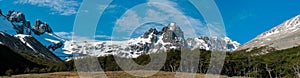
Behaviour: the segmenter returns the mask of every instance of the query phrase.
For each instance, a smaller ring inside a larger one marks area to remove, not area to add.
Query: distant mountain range
[[[161,31],[159,31],[155,28],[151,28],[142,35],[136,38],[134,38],[124,41],[83,41],[65,40],[53,33],[53,31],[49,24],[45,23],[40,20],[35,21],[34,25],[32,27],[29,21],[27,21],[24,14],[20,12],[10,11],[5,15],[1,13],[0,18],[0,41],[1,45],[7,46],[14,50],[23,50],[27,52],[31,52],[35,55],[42,56],[59,61],[61,59],[66,60],[73,55],[80,56],[85,56],[87,55],[96,56],[117,55],[123,57],[133,58],[137,57],[142,54],[147,54],[157,52],[166,51],[172,49],[179,49],[183,48],[198,49],[212,50],[229,51],[233,51],[237,49],[240,45],[237,41],[232,41],[229,37],[221,38],[204,36],[197,38],[184,38],[184,32],[175,23],[171,23],[168,25],[163,27]],[[62,56],[67,56],[67,58],[63,57]],[[59,59],[57,56],[61,56]]]
[[[227,37],[224,38],[210,37],[205,36],[197,38],[187,38],[187,40],[184,36],[184,31],[181,30],[179,26],[178,25],[177,27],[175,23],[170,23],[170,24],[164,27],[163,27],[161,31],[159,31],[155,28],[151,28],[147,31],[141,36],[137,38],[133,38],[125,41],[66,41],[63,49],[64,49],[66,54],[90,55],[94,56],[117,55],[123,57],[131,58],[135,58],[142,54],[146,54],[158,52],[162,52],[173,49],[179,49],[183,48],[198,49],[212,50],[229,51],[233,51],[238,48],[239,44],[238,42],[234,41],[233,41]]]

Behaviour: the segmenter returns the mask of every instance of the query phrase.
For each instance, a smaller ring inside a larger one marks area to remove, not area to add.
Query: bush
[[[39,73],[39,68],[34,68],[29,72],[34,73]]]
[[[11,69],[8,70],[4,73],[8,76],[11,76],[13,74],[13,70]]]

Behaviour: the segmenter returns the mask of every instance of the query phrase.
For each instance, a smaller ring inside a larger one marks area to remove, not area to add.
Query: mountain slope
[[[14,36],[20,40],[29,49],[26,49],[18,46],[23,45],[18,43],[21,43],[19,42],[14,42],[19,45],[9,44],[4,44],[14,49],[19,48],[23,48],[21,49],[16,49],[19,50],[24,50],[30,52],[35,52],[42,53],[45,57],[49,57],[54,59],[55,60],[59,60],[56,56],[62,53],[62,49],[63,43],[65,40],[61,38],[54,34],[52,29],[51,28],[47,23],[43,22],[40,20],[35,21],[34,25],[32,28],[30,22],[26,20],[25,16],[22,12],[10,11],[9,10],[8,14],[4,15],[1,13],[0,18],[0,32],[8,34],[4,36],[3,35],[2,43],[5,42],[10,39],[4,39],[8,37],[7,35],[13,36]],[[11,40],[17,41],[19,41],[15,39],[13,39]],[[60,59],[64,59],[66,58],[62,58]],[[52,54],[55,53],[55,55]]]
[[[3,32],[0,32],[0,41],[2,44],[0,45],[4,45],[7,46],[12,49],[16,52],[21,52],[19,51],[25,52],[29,52],[27,53],[32,54],[37,57],[44,57],[48,59],[50,59],[56,61],[61,61],[60,59],[45,47],[38,41],[34,38],[31,36],[27,35],[23,35],[19,34],[14,37],[15,36],[10,36],[10,35]]]
[[[261,34],[257,36],[257,37],[246,43],[237,50],[250,50],[256,47],[258,48],[263,46],[271,48],[278,50],[280,50],[294,47],[300,45],[300,15],[298,15],[294,17],[273,28],[272,29]]]

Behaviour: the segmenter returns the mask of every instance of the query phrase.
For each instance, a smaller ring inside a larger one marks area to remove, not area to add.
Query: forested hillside
[[[253,55],[262,49],[263,48],[257,48],[257,49],[250,52],[241,51],[237,52],[227,52],[226,54],[226,58],[224,64],[223,69],[221,73],[222,75],[233,76],[257,77],[263,78],[270,77],[299,77],[300,73],[300,47],[296,47],[288,49],[277,51],[272,52],[264,55],[257,56]],[[179,68],[180,63],[181,59],[181,54],[180,50],[169,50],[167,53],[167,57],[166,62],[162,68],[160,69],[163,71],[175,72],[176,71],[190,71],[188,70],[180,70],[183,68]],[[200,52],[200,56],[198,69],[197,72],[200,73],[206,73],[208,69],[208,67],[210,63],[211,51],[202,50],[198,49],[190,52],[185,52],[185,54],[192,55],[197,54],[197,52]],[[105,57],[98,57],[99,62],[102,67],[105,71],[121,71],[121,69],[115,61],[113,56],[107,56]],[[137,58],[133,59],[135,62],[141,65],[147,65],[151,60],[150,56],[148,55],[142,55]],[[69,64],[73,64],[73,61],[69,61],[67,64],[71,65]],[[73,70],[77,70],[75,68],[69,67],[69,69]],[[155,53],[152,55],[160,55],[160,53]]]
[[[259,52],[261,48],[257,48],[256,50],[252,50],[252,52],[238,51],[240,52],[227,52],[222,72],[221,73],[222,75],[233,76],[256,77],[264,78],[267,77],[299,77],[300,73],[300,47],[295,47],[289,49],[277,51],[272,52],[264,55],[256,56],[255,57],[255,53]],[[27,73],[44,73],[48,72],[71,71],[77,71],[73,60],[65,62],[55,63],[50,64],[40,61],[43,59],[35,59],[31,57],[25,53],[18,54],[12,51],[8,48],[4,46],[0,46],[2,48],[1,55],[1,75],[5,75]],[[180,71],[190,71],[183,68],[179,68],[181,59],[181,54],[180,50],[169,50],[167,53],[167,57],[166,62],[161,69],[163,71],[173,72]],[[210,63],[211,51],[202,50],[198,49],[193,51],[188,52],[184,52],[185,54],[190,55],[196,55],[200,52],[199,66],[198,67],[197,73],[206,73],[208,69]],[[123,71],[118,65],[114,59],[114,56],[110,55],[105,57],[98,57],[98,61],[103,69],[106,71]],[[151,60],[150,55],[142,55],[137,58],[132,59],[136,62],[141,65],[147,65]],[[157,53],[153,53],[152,55],[160,55],[161,52]],[[190,61],[195,61],[194,59]]]

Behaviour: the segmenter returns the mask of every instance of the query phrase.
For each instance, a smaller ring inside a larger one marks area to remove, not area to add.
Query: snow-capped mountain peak
[[[198,49],[213,50],[226,51],[230,51],[228,52],[236,50],[240,45],[241,44],[236,41],[232,41],[229,37],[219,38],[215,36],[210,37],[204,36],[202,36],[198,38],[188,38],[187,40],[189,45],[191,49]]]
[[[229,38],[227,37],[223,38],[213,37],[209,37],[205,36],[197,38],[188,38],[187,41],[184,37],[184,32],[175,23],[171,23],[164,27],[163,27],[161,31],[156,30],[156,28],[151,28],[142,35],[142,36],[123,41],[66,41],[63,49],[67,54],[84,55],[100,56],[111,55],[115,55],[123,57],[131,58],[135,58],[142,54],[146,54],[158,52],[163,52],[172,49],[180,49],[184,47],[194,49],[218,50],[225,51],[233,51],[238,48],[240,44],[235,41],[233,41]]]

